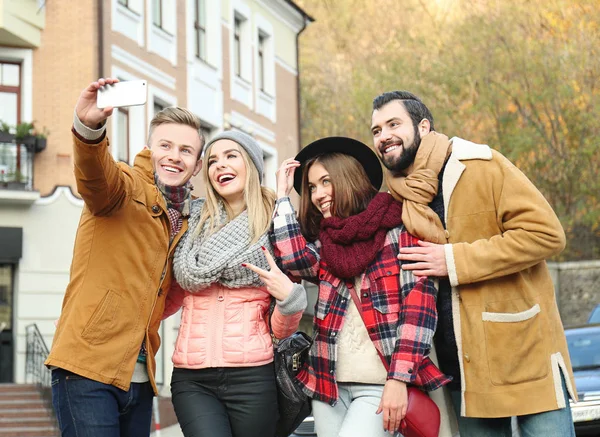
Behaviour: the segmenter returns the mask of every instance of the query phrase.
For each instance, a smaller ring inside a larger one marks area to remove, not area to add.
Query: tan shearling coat
[[[565,245],[565,234],[557,217],[543,196],[522,172],[503,156],[485,145],[480,145],[453,137],[451,154],[443,174],[443,192],[448,243],[444,246],[452,293],[452,305],[462,381],[462,402],[461,415],[469,417],[508,417],[554,410],[566,406],[560,375],[565,377],[568,390],[572,398],[576,399],[574,381],[562,323],[558,311],[553,284],[545,260],[562,251]]]
[[[98,144],[88,144],[73,135],[75,171],[78,190],[85,202],[76,236],[70,277],[52,346],[46,365],[59,367],[90,379],[128,390],[140,348],[145,338],[147,349],[147,368],[151,384],[157,394],[155,379],[155,355],[160,345],[158,330],[172,276],[172,259],[175,246],[187,228],[187,220],[183,221],[182,229],[169,244],[169,223],[165,201],[154,183],[154,175],[149,149],[137,154],[133,168],[114,161],[108,150],[108,143],[105,138]]]

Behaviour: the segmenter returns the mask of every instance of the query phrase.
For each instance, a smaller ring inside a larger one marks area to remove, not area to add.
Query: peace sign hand
[[[290,294],[293,288],[294,284],[278,267],[269,251],[263,246],[262,249],[265,256],[270,267],[270,272],[250,264],[243,263],[242,266],[251,270],[258,274],[260,278],[265,284],[268,292],[279,301],[284,301]]]

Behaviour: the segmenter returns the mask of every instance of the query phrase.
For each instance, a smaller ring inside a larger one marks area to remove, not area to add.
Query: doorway
[[[12,264],[0,264],[0,383],[8,383],[13,382],[13,354],[14,350],[13,333],[13,311],[14,269]]]

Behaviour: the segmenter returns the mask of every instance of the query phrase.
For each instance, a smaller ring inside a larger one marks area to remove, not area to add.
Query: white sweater
[[[349,382],[375,384],[385,384],[387,377],[387,372],[375,347],[370,339],[366,327],[354,302],[350,297],[346,315],[341,329],[338,335],[337,346],[336,377],[338,382]],[[355,280],[357,290],[361,290],[361,276]]]

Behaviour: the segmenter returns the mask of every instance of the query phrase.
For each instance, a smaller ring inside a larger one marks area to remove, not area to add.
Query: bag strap
[[[375,318],[372,313],[365,314],[362,308],[362,304],[356,292],[355,287],[350,284],[347,284],[347,287],[350,293],[352,299],[357,309],[366,328],[375,325]],[[387,372],[389,372],[389,364],[381,352],[375,347],[376,350]]]

